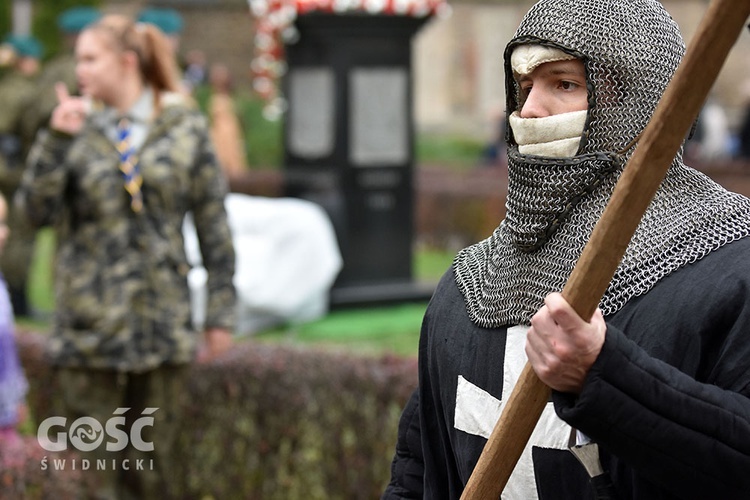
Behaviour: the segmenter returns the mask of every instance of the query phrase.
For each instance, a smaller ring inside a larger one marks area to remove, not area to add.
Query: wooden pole
[[[714,0],[710,5],[688,48],[685,56],[657,107],[620,179],[604,212],[593,232],[562,292],[566,299],[582,318],[591,318],[613,276],[629,242],[704,102],[728,54],[750,14],[750,0]],[[523,370],[464,490],[461,500],[483,500],[499,498],[538,421],[550,395],[550,389],[539,380],[528,362]]]

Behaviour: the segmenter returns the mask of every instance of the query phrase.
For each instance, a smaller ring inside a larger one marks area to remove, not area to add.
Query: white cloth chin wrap
[[[556,158],[565,158],[575,156],[579,147],[588,112],[587,110],[576,111],[538,118],[522,118],[517,111],[512,113],[509,118],[510,124],[520,154],[542,156]]]
[[[526,45],[520,45],[513,50],[511,57],[511,66],[514,72],[519,75],[527,75],[543,63],[576,59],[574,56],[556,48],[535,44],[528,44]]]

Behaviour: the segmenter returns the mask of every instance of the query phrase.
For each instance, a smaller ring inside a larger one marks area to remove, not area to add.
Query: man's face
[[[586,110],[588,106],[588,100],[585,71],[583,62],[577,59],[543,63],[526,75],[515,75],[520,89],[520,100],[521,106],[519,113],[522,118],[540,118],[568,112]]]

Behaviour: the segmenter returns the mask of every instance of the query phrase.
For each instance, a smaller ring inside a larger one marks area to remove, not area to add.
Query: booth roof
[[[425,17],[436,15],[442,17],[450,15],[450,8],[446,0],[248,0],[250,9],[256,21],[254,56],[251,65],[254,90],[267,102],[266,111],[267,118],[272,119],[278,118],[285,109],[285,100],[279,95],[278,80],[286,70],[283,48],[285,43],[294,43],[299,36],[293,22],[298,16],[313,12],[320,12],[338,14],[364,13],[374,15],[383,15]]]

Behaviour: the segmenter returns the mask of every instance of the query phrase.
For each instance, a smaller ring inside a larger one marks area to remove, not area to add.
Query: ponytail
[[[141,59],[141,70],[145,80],[151,84],[155,89],[177,92],[181,90],[178,67],[172,47],[166,36],[155,26],[149,23],[143,23],[137,22],[134,26],[135,31],[140,34],[144,40],[144,53]]]

